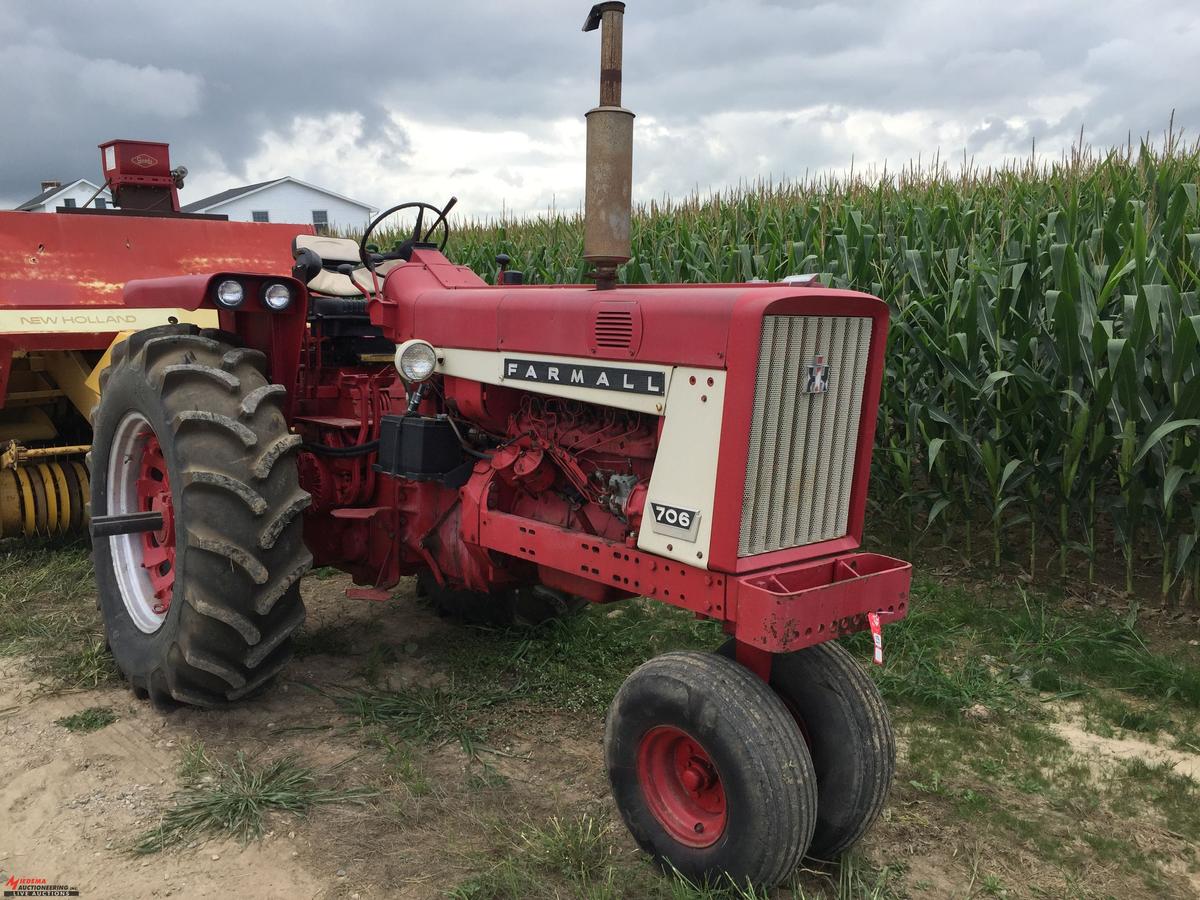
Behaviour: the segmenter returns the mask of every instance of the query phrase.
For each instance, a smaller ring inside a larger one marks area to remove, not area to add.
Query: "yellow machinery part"
[[[0,470],[0,537],[13,535],[21,531],[22,509],[20,497],[20,491],[14,470]]]
[[[80,411],[90,422],[95,405],[98,404],[100,391],[99,385],[100,375],[104,370],[110,366],[112,353],[116,346],[130,337],[134,332],[127,332],[117,334],[96,364],[85,378],[80,389],[91,398],[91,405],[84,409],[76,404]]]
[[[94,385],[90,382],[90,377],[93,373],[93,368],[79,351],[45,352],[42,357],[42,363],[59,388],[84,417],[90,421],[92,412],[99,400],[98,381],[98,368],[96,369],[97,379]],[[103,359],[103,365],[107,366],[111,351],[111,345]]]
[[[45,521],[47,533],[57,533],[59,518],[58,513],[59,503],[56,495],[55,484],[46,464],[39,464],[34,467],[34,471],[39,478],[43,489],[43,512],[42,517]]]
[[[90,485],[86,468],[79,462],[50,460],[0,470],[0,537],[23,535],[27,537],[56,535],[83,526],[87,523]]]

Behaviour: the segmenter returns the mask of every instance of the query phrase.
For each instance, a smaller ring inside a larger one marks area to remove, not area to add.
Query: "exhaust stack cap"
[[[621,106],[623,19],[625,4],[621,2],[606,2],[593,5],[582,31],[601,30],[601,68],[599,105],[586,114],[587,130],[584,257],[591,265],[598,290],[615,287],[617,267],[631,258],[632,135],[634,114]]]

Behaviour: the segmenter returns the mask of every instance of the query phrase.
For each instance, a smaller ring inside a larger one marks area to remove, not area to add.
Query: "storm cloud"
[[[310,2],[306,0],[93,3],[74,0],[39,4],[0,0],[0,206],[11,207],[35,194],[41,179],[99,178],[98,143],[116,136],[170,141],[173,161],[191,169],[184,202],[236,185],[289,174],[380,206],[416,197],[437,202],[456,192],[464,215],[577,208],[582,194],[584,113],[597,99],[598,37],[580,32],[587,2]],[[1097,147],[1163,131],[1171,115],[1192,136],[1200,127],[1200,93],[1193,84],[1200,61],[1200,11],[1182,0],[1127,3],[1067,0],[1050,4],[1008,0],[833,3],[629,0],[626,21],[624,101],[636,114],[635,189],[640,200],[716,188],[759,177],[902,164],[919,156],[993,163],[1037,150],[1053,158],[1080,135]]]

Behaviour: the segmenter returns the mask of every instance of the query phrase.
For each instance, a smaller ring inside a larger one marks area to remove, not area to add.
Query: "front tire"
[[[842,645],[831,641],[772,658],[770,685],[796,719],[810,751],[817,780],[818,816],[809,855],[822,860],[832,860],[856,843],[879,817],[895,774],[895,741],[887,709],[874,683],[856,659]],[[732,659],[736,648],[731,639],[717,652]]]
[[[658,656],[636,669],[617,692],[606,721],[605,752],[610,782],[618,810],[637,843],[665,868],[673,868],[690,879],[703,880],[727,876],[737,884],[778,885],[798,866],[810,842],[817,815],[816,781],[808,751],[790,714],[766,684],[735,662],[712,653],[678,652]]]
[[[298,583],[313,561],[303,542],[300,517],[310,500],[299,487],[293,452],[300,440],[290,433],[280,408],[286,390],[267,381],[263,354],[231,345],[227,335],[204,333],[194,326],[178,325],[140,331],[114,350],[112,364],[101,376],[101,401],[94,414],[93,448],[89,456],[93,516],[152,511],[163,513],[162,531],[94,539],[93,558],[107,639],[115,660],[135,691],[161,705],[221,706],[256,692],[284,668],[290,656],[290,636],[305,618]]]

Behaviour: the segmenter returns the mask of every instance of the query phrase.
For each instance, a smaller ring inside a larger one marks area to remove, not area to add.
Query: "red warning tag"
[[[873,659],[875,664],[879,665],[883,665],[882,632],[882,628],[878,612],[870,612],[867,615],[869,625],[873,640],[874,648],[874,654]]]

